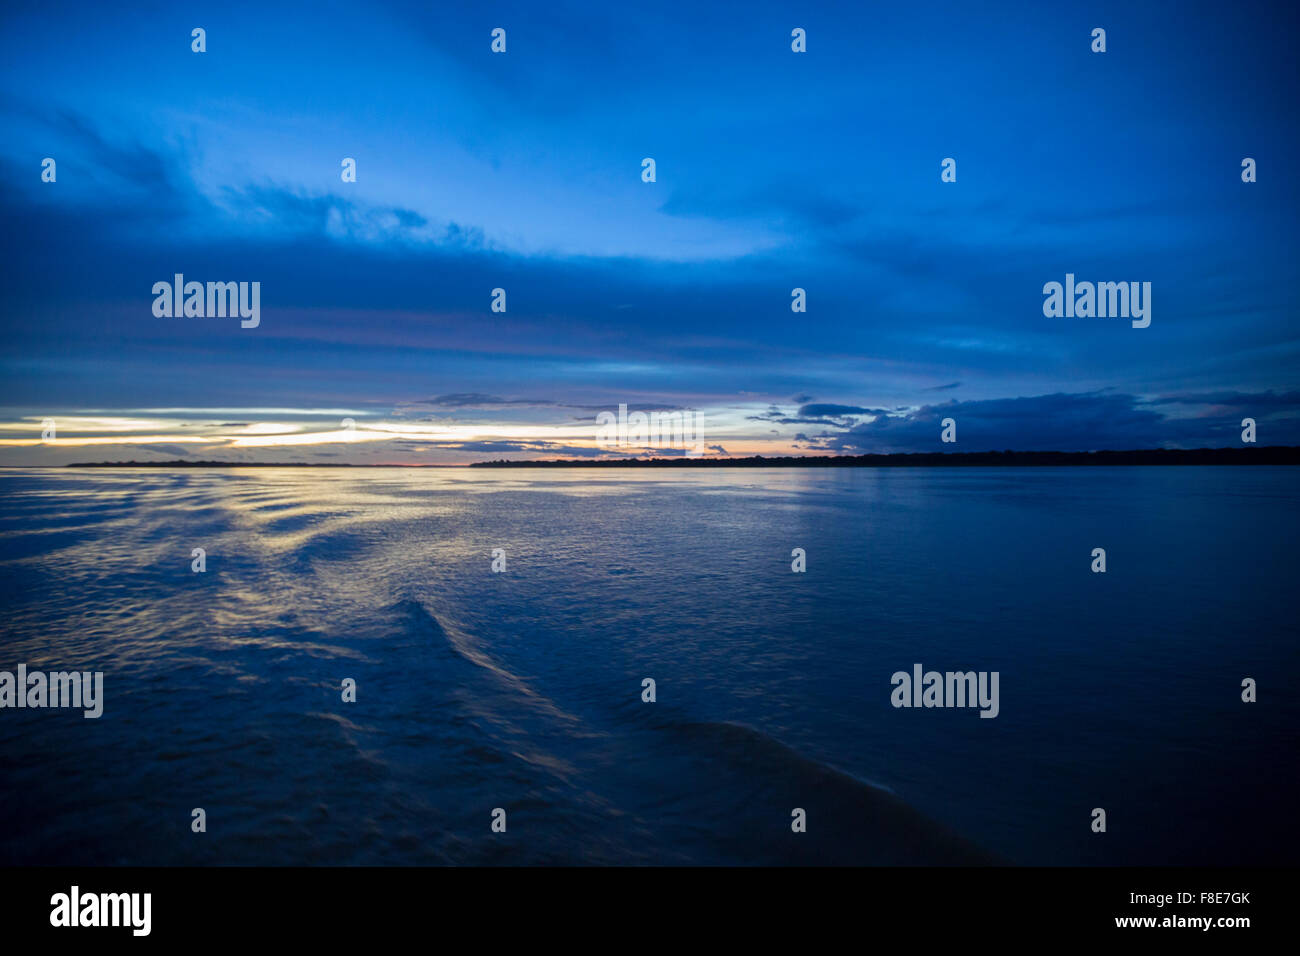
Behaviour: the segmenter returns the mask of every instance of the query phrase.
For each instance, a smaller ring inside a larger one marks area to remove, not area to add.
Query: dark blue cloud
[[[1259,426],[1262,444],[1300,444],[1300,413],[1275,414],[1279,406],[1272,394],[1235,395],[1234,410],[1193,418],[1172,417],[1130,394],[1108,393],[1060,394],[964,402],[952,401],[858,422],[841,429],[798,436],[810,448],[846,453],[938,451],[1053,450],[1080,451],[1165,447],[1176,448],[1217,447],[1240,444],[1241,412],[1270,424]],[[956,443],[942,443],[943,422],[949,418],[955,423]]]

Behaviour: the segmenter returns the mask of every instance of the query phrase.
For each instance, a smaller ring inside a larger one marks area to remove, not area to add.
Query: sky
[[[689,453],[644,433],[601,439],[601,412],[681,412],[695,417],[706,456],[1215,446],[1240,445],[1243,418],[1255,419],[1259,444],[1300,444],[1297,236],[1295,7],[1279,3],[596,3],[185,4],[7,3],[0,14],[0,325],[0,466],[177,459],[418,464]],[[1126,317],[1045,316],[1044,285],[1076,281],[1150,283],[1150,326],[1136,329]],[[187,281],[260,283],[258,325],[246,329],[238,317],[156,315],[154,286],[179,274]],[[957,442],[941,444],[942,421],[952,418]],[[505,30],[506,52],[492,52],[493,29]],[[1106,30],[1106,52],[1093,52],[1093,29]],[[1245,157],[1255,159],[1256,182],[1242,182]],[[806,312],[792,312],[793,289],[804,289]],[[355,159],[355,182],[342,181],[343,159]],[[955,182],[941,180],[944,159],[955,159]],[[794,29],[805,31],[806,52],[791,50]],[[205,52],[193,52],[193,29],[205,30]],[[493,289],[505,289],[505,311],[493,311]]]

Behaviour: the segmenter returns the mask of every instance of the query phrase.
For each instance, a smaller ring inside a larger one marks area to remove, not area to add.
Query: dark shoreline
[[[560,460],[494,461],[478,462],[465,466],[280,462],[260,463],[208,461],[120,462],[73,463],[66,468],[405,468],[452,467],[492,468],[565,468],[762,467],[988,467],[1206,465],[1300,465],[1300,446],[1268,446],[1189,449],[1148,449],[1124,451],[1067,452],[1055,451],[1025,451],[881,454],[849,456],[808,456],[724,458],[637,458]]]

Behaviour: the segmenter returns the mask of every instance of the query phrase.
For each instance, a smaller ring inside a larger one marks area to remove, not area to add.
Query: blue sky
[[[0,465],[181,457],[431,463],[592,454],[595,417],[602,409],[691,409],[702,413],[711,444],[731,454],[1236,445],[1243,416],[1258,420],[1261,444],[1300,443],[1296,268],[1295,12],[1280,3],[1021,4],[887,7],[834,4],[484,4],[142,5],[127,15],[96,4],[9,4],[0,27],[0,200],[6,290],[0,306]],[[190,280],[261,282],[260,326],[219,318],[155,317],[151,287],[181,272]],[[1150,281],[1153,322],[1043,316],[1044,282]],[[940,419],[958,421],[958,444],[939,445]],[[492,28],[507,30],[507,53],[490,52]],[[1258,182],[1241,182],[1242,157],[1257,160]],[[807,290],[808,312],[791,313],[792,288]],[[507,312],[490,311],[491,289],[507,289]],[[807,30],[807,53],[790,51],[792,28]],[[1092,28],[1107,29],[1107,52],[1090,51]],[[944,157],[957,159],[957,182],[939,181]],[[357,182],[340,181],[342,158],[356,158]],[[207,52],[191,52],[192,28],[206,29]],[[57,181],[41,182],[42,158],[57,160]],[[641,181],[642,158],[656,159],[657,182]],[[56,421],[57,441],[41,442],[44,420]]]

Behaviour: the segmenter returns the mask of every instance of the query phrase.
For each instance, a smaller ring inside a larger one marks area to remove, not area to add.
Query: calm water
[[[1172,468],[731,470],[638,472],[430,470],[0,471],[0,669],[103,670],[106,702],[98,721],[71,710],[0,709],[0,863],[922,863],[979,860],[1050,864],[1291,863],[1300,845],[1294,777],[1300,695],[1296,586],[1300,506],[1294,469]],[[893,709],[890,676],[919,662],[928,669],[1000,671],[1000,716],[981,720],[974,709]],[[1259,681],[1259,703],[1240,702],[1242,677]],[[808,833],[790,833],[791,808],[807,809]],[[1090,832],[1091,808],[1107,808],[1108,833]],[[191,808],[207,810],[208,833],[190,833]],[[1106,548],[1108,573],[1089,572],[1093,547]],[[507,833],[490,833],[492,808],[507,810]],[[790,572],[794,547],[807,549],[807,573]],[[193,547],[207,550],[207,573],[190,571]],[[641,702],[641,678],[657,681],[657,703]],[[505,548],[508,571],[491,573],[491,549]],[[342,679],[357,680],[358,702],[340,701]]]

